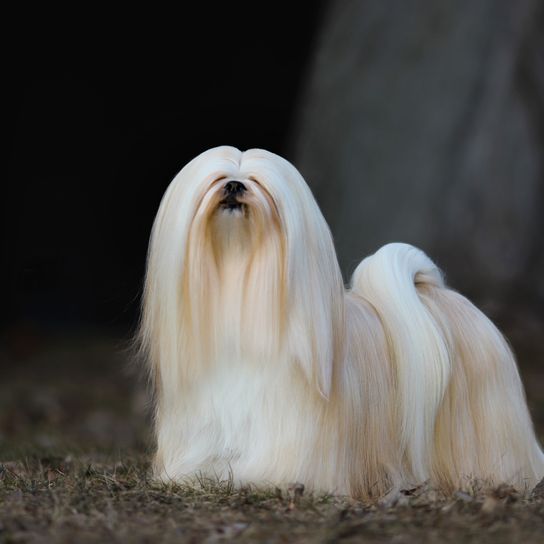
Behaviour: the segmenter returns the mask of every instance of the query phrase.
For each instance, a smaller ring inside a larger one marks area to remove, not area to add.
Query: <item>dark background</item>
[[[118,332],[129,331],[136,319],[149,233],[162,194],[174,175],[193,157],[211,146],[227,144],[243,148],[262,147],[285,155],[295,106],[321,9],[319,1],[308,11],[265,10],[246,20],[241,13],[232,10],[154,14],[142,13],[35,14],[30,21],[24,13],[11,22],[18,28],[9,42],[9,54],[3,72],[9,96],[4,98],[8,150],[2,204],[2,283],[4,290],[1,317],[3,328],[65,331],[91,326]]]
[[[474,300],[504,331],[517,353],[530,404],[538,429],[544,429],[544,55],[544,9],[541,1],[332,0],[292,4],[258,3],[254,7],[180,4],[177,13],[143,7],[139,10],[24,8],[6,15],[2,37],[3,123],[7,143],[2,186],[0,354],[0,443],[19,444],[24,439],[42,445],[61,444],[66,437],[81,446],[112,448],[140,440],[141,408],[147,403],[124,370],[131,357],[123,349],[136,327],[150,229],[162,195],[174,175],[193,157],[212,146],[263,147],[284,156],[301,169],[330,225],[346,282],[358,262],[386,242],[403,241],[421,246],[445,270],[448,283]]]

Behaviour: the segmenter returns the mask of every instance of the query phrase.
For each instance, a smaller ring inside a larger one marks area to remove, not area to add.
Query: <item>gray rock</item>
[[[397,240],[412,243],[427,251],[446,272],[450,284],[481,299],[503,303],[513,292],[534,300],[544,300],[544,180],[544,20],[540,2],[528,0],[434,1],[335,0],[325,11],[306,85],[302,92],[292,138],[293,160],[308,181],[332,229],[346,281],[359,260],[385,243]]]

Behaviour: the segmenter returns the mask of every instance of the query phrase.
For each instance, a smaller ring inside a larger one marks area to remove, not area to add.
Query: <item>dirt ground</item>
[[[12,335],[0,354],[0,542],[214,542],[235,539],[240,542],[447,542],[540,543],[544,541],[544,486],[525,498],[504,486],[488,494],[460,492],[448,498],[424,487],[405,491],[394,505],[371,505],[339,497],[309,495],[296,486],[282,490],[234,489],[229,482],[198,481],[192,486],[164,486],[148,481],[150,442],[146,389],[136,380],[122,342],[97,335],[73,336],[68,340],[25,333]],[[529,401],[540,437],[544,439],[544,369],[537,364],[521,365]],[[536,348],[522,356],[534,360],[542,360]],[[523,331],[512,329],[512,338],[523,342]]]

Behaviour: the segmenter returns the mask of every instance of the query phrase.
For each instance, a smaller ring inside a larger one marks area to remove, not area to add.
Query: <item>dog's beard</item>
[[[278,356],[282,342],[282,308],[284,304],[283,278],[285,257],[284,244],[277,208],[271,195],[253,179],[244,180],[245,191],[238,198],[227,200],[224,195],[226,180],[218,179],[205,193],[195,214],[189,235],[185,274],[183,280],[184,298],[187,302],[184,314],[185,328],[188,332],[187,350],[201,373],[215,360],[229,365],[234,360],[266,361]]]

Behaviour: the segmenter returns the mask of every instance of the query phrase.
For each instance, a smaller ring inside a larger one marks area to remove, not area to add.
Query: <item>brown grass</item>
[[[197,481],[194,485],[158,485],[149,481],[147,458],[125,456],[116,461],[98,456],[80,455],[76,457],[26,457],[18,461],[5,463],[0,469],[1,539],[10,542],[97,542],[208,542],[236,538],[241,542],[346,542],[362,540],[369,542],[494,542],[541,542],[544,531],[544,500],[540,498],[521,499],[511,489],[501,488],[488,495],[459,493],[449,499],[425,488],[406,491],[393,506],[369,505],[346,499],[327,496],[306,496],[295,487],[289,490],[234,489],[230,482]]]

